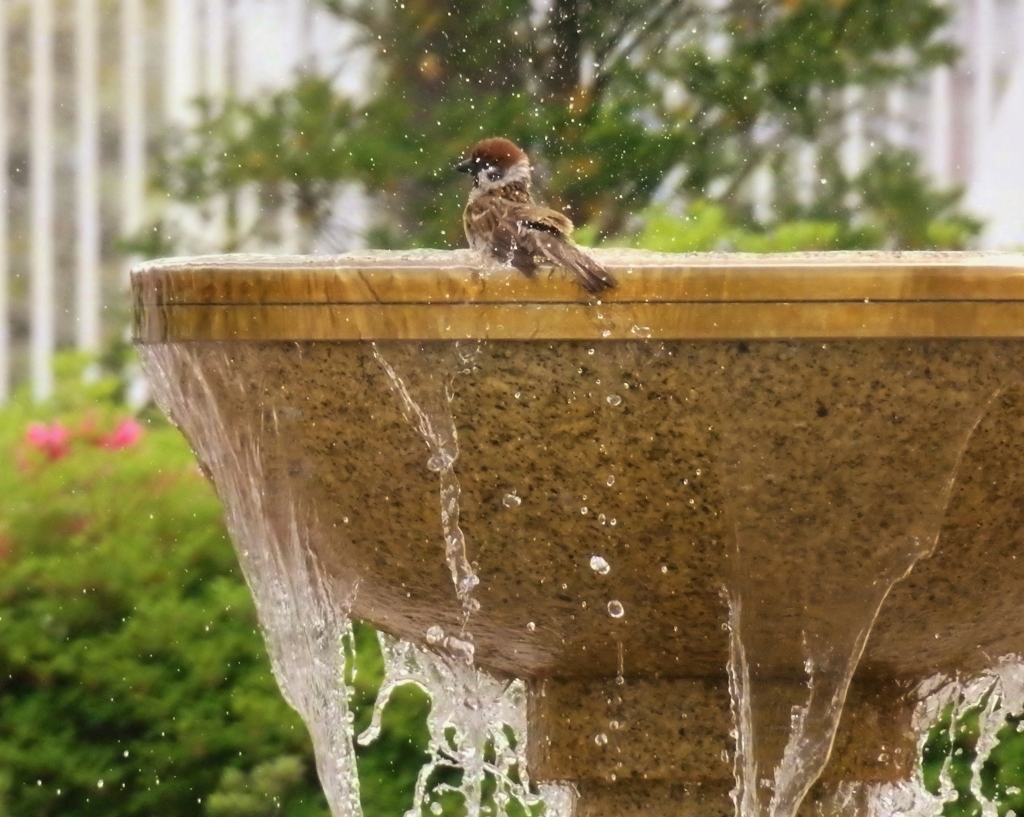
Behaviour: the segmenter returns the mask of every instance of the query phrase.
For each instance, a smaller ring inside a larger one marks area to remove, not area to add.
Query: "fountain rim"
[[[762,255],[715,253],[663,254],[624,250],[593,251],[619,280],[619,287],[595,297],[582,290],[567,271],[548,268],[531,280],[506,266],[483,266],[478,255],[469,251],[382,251],[323,256],[228,255],[162,259],[137,265],[131,273],[135,341],[142,344],[191,341],[528,340],[739,340],[881,338],[1024,338],[1024,253],[835,252]]]

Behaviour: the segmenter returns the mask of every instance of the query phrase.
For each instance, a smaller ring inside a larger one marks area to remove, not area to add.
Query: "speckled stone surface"
[[[803,654],[787,655],[815,603],[824,627],[856,601],[838,594],[852,571],[905,570],[905,539],[916,536],[927,551],[942,519],[944,494],[969,431],[982,414],[1016,399],[1019,391],[1009,387],[990,409],[989,400],[1024,370],[1024,344],[1008,342],[873,342],[831,343],[520,343],[376,345],[426,413],[450,413],[458,434],[461,525],[481,581],[473,624],[478,658],[493,670],[524,675],[614,676],[622,643],[624,673],[692,677],[722,674],[728,649],[721,589],[731,578],[735,533],[759,558],[748,578],[749,606],[771,603],[770,635],[779,667],[802,666]],[[231,429],[259,440],[262,469],[277,496],[317,511],[311,533],[328,567],[361,577],[357,614],[399,634],[417,636],[434,623],[457,630],[462,614],[443,555],[437,475],[427,469],[428,447],[402,413],[370,344],[195,344],[183,346],[187,366],[210,384]],[[880,622],[878,654],[870,643],[864,661],[885,661],[892,676],[905,677],[954,666],[943,650],[956,631],[972,627],[974,615],[955,615],[956,595],[935,604],[930,591],[902,616],[904,641],[882,650],[897,625]],[[953,581],[968,586],[988,565],[972,560],[959,567]],[[922,621],[933,614],[948,622],[945,640]],[[604,576],[589,567],[592,554],[607,559],[611,571]],[[197,418],[172,409],[185,434]],[[608,615],[611,601],[624,605],[623,618]],[[1016,535],[1016,517],[1007,522],[1006,535]]]
[[[460,518],[468,558],[480,579],[468,625],[482,667],[531,680],[532,759],[538,778],[580,780],[584,814],[730,814],[721,786],[731,772],[726,664],[729,656],[728,601],[742,600],[741,629],[756,686],[784,716],[806,696],[808,649],[823,669],[864,648],[825,779],[885,780],[905,774],[913,749],[903,691],[932,672],[976,669],[1009,652],[1024,652],[1024,626],[1014,604],[1024,586],[1019,544],[1024,530],[1024,385],[1024,340],[990,338],[929,340],[891,337],[856,340],[542,340],[181,342],[140,346],[144,362],[174,380],[181,397],[165,408],[191,440],[202,426],[199,390],[208,388],[234,449],[256,450],[266,486],[268,525],[298,512],[317,558],[340,585],[358,585],[352,612],[386,630],[423,643],[429,626],[459,632],[465,616],[444,557],[438,474],[427,466],[432,452],[404,412],[384,362],[434,429],[455,429]],[[670,792],[701,783],[716,790],[689,811]],[[608,563],[607,574],[591,567],[594,555]]]

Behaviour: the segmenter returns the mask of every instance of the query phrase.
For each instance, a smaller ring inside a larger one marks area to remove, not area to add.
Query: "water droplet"
[[[604,329],[601,334],[603,338],[611,337],[610,336],[612,331],[608,329]]]
[[[617,519],[612,517],[609,521],[609,525],[613,527],[617,525]]]
[[[615,476],[613,475],[609,475],[606,480],[606,485],[609,487],[613,486],[615,482]]]
[[[503,505],[508,508],[519,507],[523,500],[514,492],[506,494],[503,498]]]
[[[533,623],[532,621],[527,623],[526,628],[529,632],[533,632],[536,630],[536,626],[534,622]]]
[[[592,555],[589,562],[591,569],[601,575],[607,575],[610,571],[610,565],[605,558],[599,555]]]
[[[614,618],[619,618],[623,617],[625,612],[622,603],[616,600],[608,601],[607,610],[609,615]]]
[[[589,511],[588,507],[586,506],[582,506],[584,507],[581,507],[580,511],[582,515],[587,515]]]
[[[609,721],[609,728],[614,731],[620,730],[621,726],[620,722],[616,720]]]
[[[701,474],[702,473],[700,468],[697,468],[695,471],[696,476],[700,476]]]
[[[650,327],[645,326],[633,325],[630,330],[632,334],[642,337],[647,338],[651,337],[651,331]]]
[[[443,811],[443,808],[440,802],[435,801],[430,805],[430,810],[433,815],[441,815]]]
[[[428,459],[427,466],[428,470],[435,472],[441,472],[451,467],[456,458],[446,451],[441,451],[434,454]]]
[[[589,348],[587,351],[588,355],[594,355],[595,351],[595,349],[593,348]]]
[[[595,744],[599,746],[603,746],[607,745],[608,741],[607,735],[604,733],[598,733],[594,738]]]
[[[597,520],[601,525],[605,525],[606,523],[606,514],[602,513],[598,515]]]
[[[462,658],[467,665],[472,665],[474,660],[475,648],[474,644],[466,640],[451,637],[447,639],[445,646],[454,655]]]
[[[444,630],[439,626],[433,624],[426,632],[426,639],[428,644],[435,645],[442,642],[444,638]]]
[[[668,570],[668,566],[662,565],[660,569],[662,574],[667,574]]]
[[[622,397],[616,394],[611,394],[606,397],[606,401],[612,406],[619,406],[622,402]]]
[[[521,393],[522,392],[518,391],[514,393],[515,398],[518,399],[521,397]]]

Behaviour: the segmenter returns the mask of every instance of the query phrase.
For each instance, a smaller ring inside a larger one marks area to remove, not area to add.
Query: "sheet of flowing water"
[[[206,374],[185,348],[172,346],[146,346],[139,351],[158,406],[187,434],[200,463],[216,486],[224,506],[226,521],[246,580],[251,590],[275,675],[284,696],[305,721],[313,741],[319,777],[334,816],[351,817],[361,814],[356,760],[352,740],[352,718],[348,706],[350,697],[352,633],[347,614],[356,586],[341,586],[328,580],[308,542],[298,509],[286,497],[284,523],[269,507],[274,500],[266,490],[259,454],[259,440],[248,436],[245,429],[226,424]],[[220,363],[225,371],[230,371],[231,361],[225,357]],[[191,373],[187,380],[175,376],[186,369]]]
[[[733,800],[739,817],[792,817],[828,761],[849,687],[876,617],[891,588],[935,548],[955,472],[971,434],[999,392],[959,392],[936,382],[910,359],[888,361],[884,370],[857,372],[856,366],[880,368],[877,363],[837,354],[829,357],[824,343],[820,349],[783,350],[783,357],[808,358],[835,382],[864,380],[863,394],[843,406],[833,396],[803,394],[776,369],[737,368],[729,374],[732,389],[748,390],[758,411],[735,415],[723,422],[724,477],[732,534],[732,576],[723,592],[729,612],[730,656],[728,671],[735,724]],[[942,430],[934,423],[935,412],[944,412]]]
[[[290,497],[271,496],[263,479],[259,439],[224,421],[208,375],[213,374],[221,388],[226,381],[244,395],[248,384],[232,376],[233,361],[225,354],[200,359],[182,346],[147,346],[139,350],[158,405],[187,435],[206,474],[217,487],[243,572],[252,592],[274,672],[283,694],[305,721],[313,741],[320,780],[334,817],[360,817],[361,809],[350,703],[354,666],[352,628],[347,614],[358,591],[358,582],[331,581],[310,545],[297,503]],[[465,537],[459,525],[459,483],[453,467],[458,457],[457,433],[450,408],[451,374],[445,374],[441,390],[416,397],[392,366],[376,348],[373,352],[404,415],[427,444],[426,468],[440,476],[439,526],[455,593],[464,611],[462,632],[447,634],[436,625],[423,634],[437,654],[381,633],[379,637],[386,670],[369,728],[357,738],[365,746],[380,734],[382,714],[396,687],[411,682],[425,691],[431,698],[429,759],[420,772],[409,817],[419,817],[423,805],[440,814],[440,796],[452,790],[460,794],[469,817],[485,814],[484,792],[487,782],[494,784],[490,797],[501,814],[514,801],[530,811],[543,804],[549,817],[571,817],[575,805],[571,787],[549,784],[532,789],[526,769],[526,694],[523,682],[497,680],[475,666],[470,617],[480,607],[471,594],[479,581],[467,558]],[[434,772],[447,767],[462,772],[455,784],[433,783]],[[472,366],[473,349],[459,352],[458,367]]]

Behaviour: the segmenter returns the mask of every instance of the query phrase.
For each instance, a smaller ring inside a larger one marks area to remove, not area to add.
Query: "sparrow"
[[[509,139],[497,137],[482,140],[473,147],[468,157],[456,166],[457,171],[471,173],[474,183],[462,218],[467,240],[471,248],[516,268],[528,277],[532,277],[539,265],[549,263],[572,271],[585,289],[594,293],[618,284],[608,270],[578,248],[569,236],[574,228],[572,222],[563,214],[534,202],[530,190],[532,169],[527,154]]]

